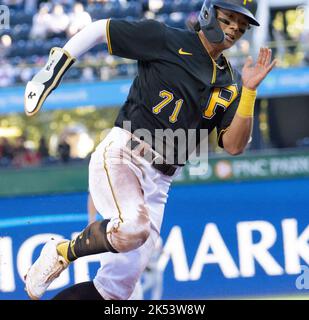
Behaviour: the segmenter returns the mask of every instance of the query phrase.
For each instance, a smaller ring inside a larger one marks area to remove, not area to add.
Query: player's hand
[[[273,68],[276,65],[277,61],[275,60],[272,61],[272,50],[267,48],[261,48],[259,54],[256,64],[254,64],[252,57],[248,57],[242,70],[242,78],[243,86],[247,88],[252,90],[256,90],[259,85]]]

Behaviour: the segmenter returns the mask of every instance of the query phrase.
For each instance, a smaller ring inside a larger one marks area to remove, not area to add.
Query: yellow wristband
[[[254,109],[257,92],[256,90],[251,90],[245,87],[243,87],[240,101],[237,111],[237,114],[243,117],[253,117],[254,113]]]

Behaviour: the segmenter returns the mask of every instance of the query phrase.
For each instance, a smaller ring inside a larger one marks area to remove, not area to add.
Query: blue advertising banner
[[[284,69],[276,68],[267,76],[260,86],[258,90],[258,94],[259,98],[263,98],[284,97],[288,96],[309,95],[309,68],[307,67],[302,68],[298,67]]]
[[[116,80],[112,81],[87,83],[63,83],[50,95],[44,104],[44,110],[49,111],[47,110],[69,109],[84,106],[92,105],[100,107],[110,107],[122,105],[126,100],[132,80]],[[0,113],[23,112],[24,104],[24,92],[25,88],[24,85],[19,87],[0,89]]]
[[[105,107],[118,106],[122,105],[125,101],[133,79],[126,79],[124,80],[117,80],[101,82],[83,83],[63,83],[49,96],[44,106],[44,110],[70,109],[82,106],[93,105],[99,107]],[[258,93],[258,98],[266,98],[299,95],[309,95],[309,67],[301,68],[275,69],[264,81],[259,88]],[[5,88],[0,89],[0,113],[23,112],[24,90],[25,86]]]
[[[158,267],[163,273],[163,292],[162,299],[185,299],[240,298],[276,296],[309,295],[308,273],[309,255],[309,178],[290,180],[213,184],[207,184],[175,186],[171,189],[162,230],[163,252],[158,261]],[[22,278],[31,264],[38,256],[44,242],[53,236],[70,238],[85,227],[87,223],[86,205],[87,201],[87,193],[76,193],[59,195],[24,197],[0,198],[0,299],[27,299]],[[80,258],[54,282],[43,298],[48,299],[67,286],[93,278],[99,265],[100,255]]]

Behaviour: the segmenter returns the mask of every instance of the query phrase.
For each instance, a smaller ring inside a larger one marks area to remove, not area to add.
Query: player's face
[[[248,20],[244,15],[232,11],[221,9],[217,9],[217,19],[225,35],[225,38],[223,43],[224,49],[227,49],[234,45],[241,37],[250,27]]]

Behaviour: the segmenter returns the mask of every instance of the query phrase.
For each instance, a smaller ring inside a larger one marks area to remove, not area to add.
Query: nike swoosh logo
[[[183,51],[183,48],[180,48],[178,52],[180,55],[188,55],[192,56],[193,54],[192,53]]]

